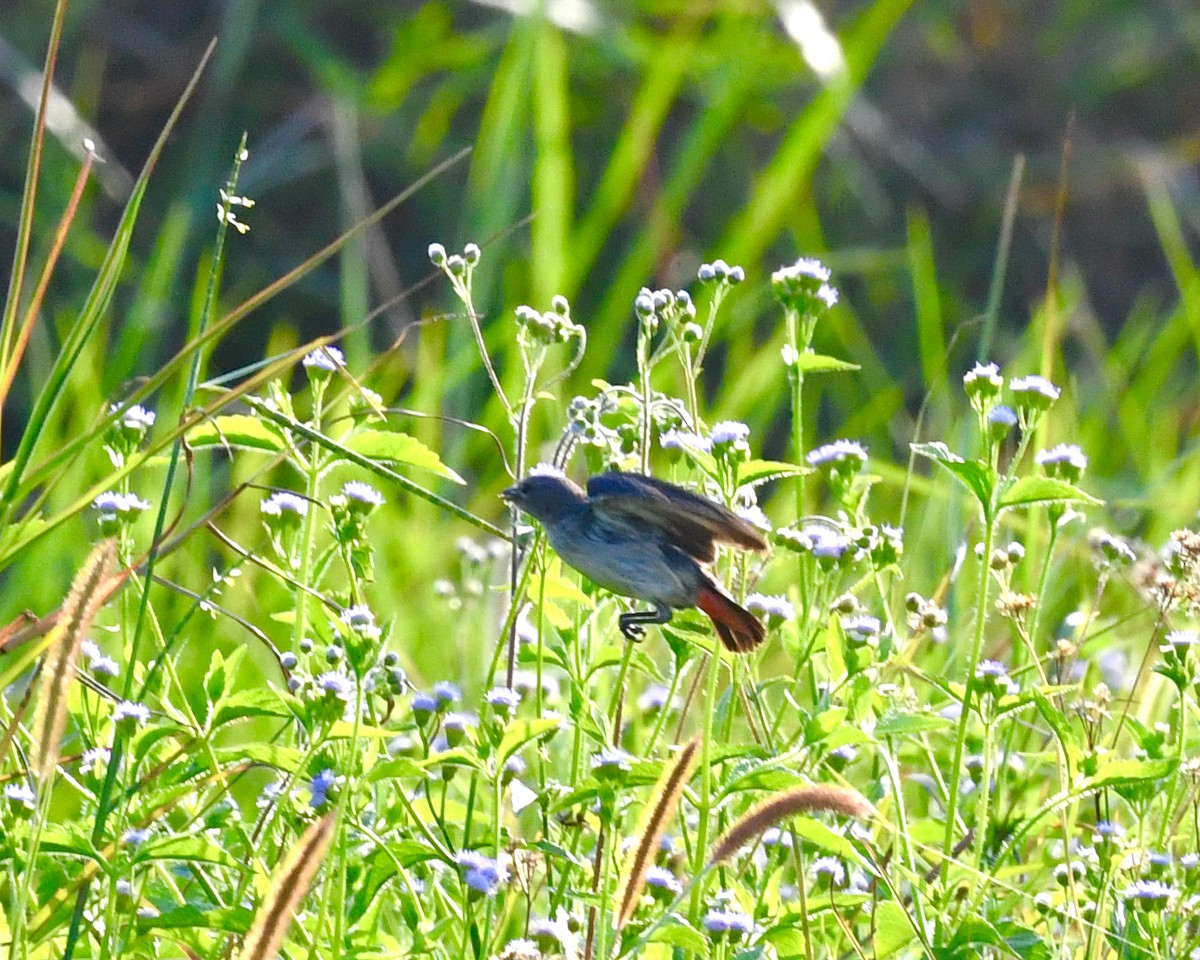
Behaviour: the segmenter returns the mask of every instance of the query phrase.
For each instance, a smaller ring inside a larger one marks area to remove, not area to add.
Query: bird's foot
[[[630,640],[636,642],[640,642],[644,636],[644,629],[636,619],[637,614],[621,614],[618,619],[619,628],[625,637]]]

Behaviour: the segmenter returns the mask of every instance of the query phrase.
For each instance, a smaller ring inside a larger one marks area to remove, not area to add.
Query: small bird
[[[711,618],[721,640],[729,650],[745,654],[764,640],[764,627],[753,615],[730,598],[702,566],[716,559],[716,543],[726,543],[743,549],[764,550],[768,543],[756,528],[721,505],[671,483],[638,474],[615,471],[590,477],[586,492],[561,474],[537,471],[501,493],[501,497],[542,523],[552,547],[566,563],[612,593],[652,603],[654,610],[622,613],[618,626],[628,639],[640,639],[644,625],[669,623],[673,609],[697,607]]]

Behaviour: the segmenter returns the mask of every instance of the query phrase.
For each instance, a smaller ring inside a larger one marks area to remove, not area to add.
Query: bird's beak
[[[511,503],[515,500],[517,487],[510,487],[500,492],[499,497],[507,502]]]

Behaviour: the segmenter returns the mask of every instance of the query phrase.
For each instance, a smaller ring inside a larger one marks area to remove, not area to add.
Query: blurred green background
[[[464,321],[414,322],[454,308],[442,281],[394,299],[430,275],[428,244],[483,244],[476,301],[503,376],[514,376],[511,308],[565,293],[589,334],[589,353],[563,396],[589,391],[590,378],[627,379],[633,369],[631,303],[639,286],[688,285],[700,261],[717,257],[745,266],[749,280],[728,303],[705,378],[711,416],[747,419],[766,456],[788,454],[779,325],[765,276],[798,255],[819,255],[833,268],[843,305],[817,334],[816,349],[862,364],[862,374],[812,380],[810,438],[861,438],[881,462],[904,466],[914,437],[958,439],[960,375],[992,336],[990,356],[1017,373],[1045,368],[1069,389],[1050,440],[1078,441],[1092,458],[1091,489],[1109,499],[1117,526],[1153,540],[1193,518],[1198,504],[1196,355],[1200,339],[1200,276],[1194,263],[1200,216],[1200,9],[1188,0],[950,0],[633,2],[489,0],[475,3],[307,2],[148,3],[75,1],[70,10],[56,78],[60,98],[46,154],[33,257],[44,256],[77,168],[80,138],[93,135],[107,160],[71,235],[4,424],[5,457],[18,438],[31,391],[88,288],[127,189],[210,38],[219,37],[217,53],[154,174],[106,340],[73,378],[74,402],[58,412],[65,438],[186,342],[216,225],[213,204],[243,130],[252,150],[240,189],[256,200],[246,237],[231,237],[221,297],[227,308],[259,290],[463,146],[474,150],[340,255],[259,309],[218,347],[207,368],[213,376],[358,321],[379,304],[394,301],[375,323],[344,342],[353,370],[408,331],[371,386],[393,404],[501,426]],[[48,36],[51,4],[7,4],[0,29],[0,257],[7,273],[32,122],[30,103]],[[423,504],[388,505],[405,537],[382,543],[381,584],[394,590],[422,589],[452,566],[457,524]],[[410,425],[474,486],[444,491],[494,520],[502,477],[493,445],[478,435],[434,420]],[[59,572],[4,592],[3,612],[51,603],[84,551],[78,527],[40,548],[24,568]],[[992,299],[1008,187],[1019,156],[1024,162],[1003,285]],[[955,545],[937,510],[923,517],[936,549],[929,570],[944,570]],[[234,506],[228,517],[252,541],[257,529],[257,501]],[[543,407],[534,439],[556,437],[562,412]],[[205,479],[212,496],[229,482],[219,463]],[[102,463],[80,465],[80,485],[102,476]]]

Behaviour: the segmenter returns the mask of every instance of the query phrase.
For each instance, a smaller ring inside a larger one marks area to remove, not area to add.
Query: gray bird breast
[[[617,594],[671,607],[693,607],[699,588],[706,579],[702,570],[692,559],[662,542],[657,531],[646,528],[638,530],[631,525],[611,523],[598,518],[592,515],[580,520],[556,524],[547,530],[549,542],[562,560],[601,587]]]

